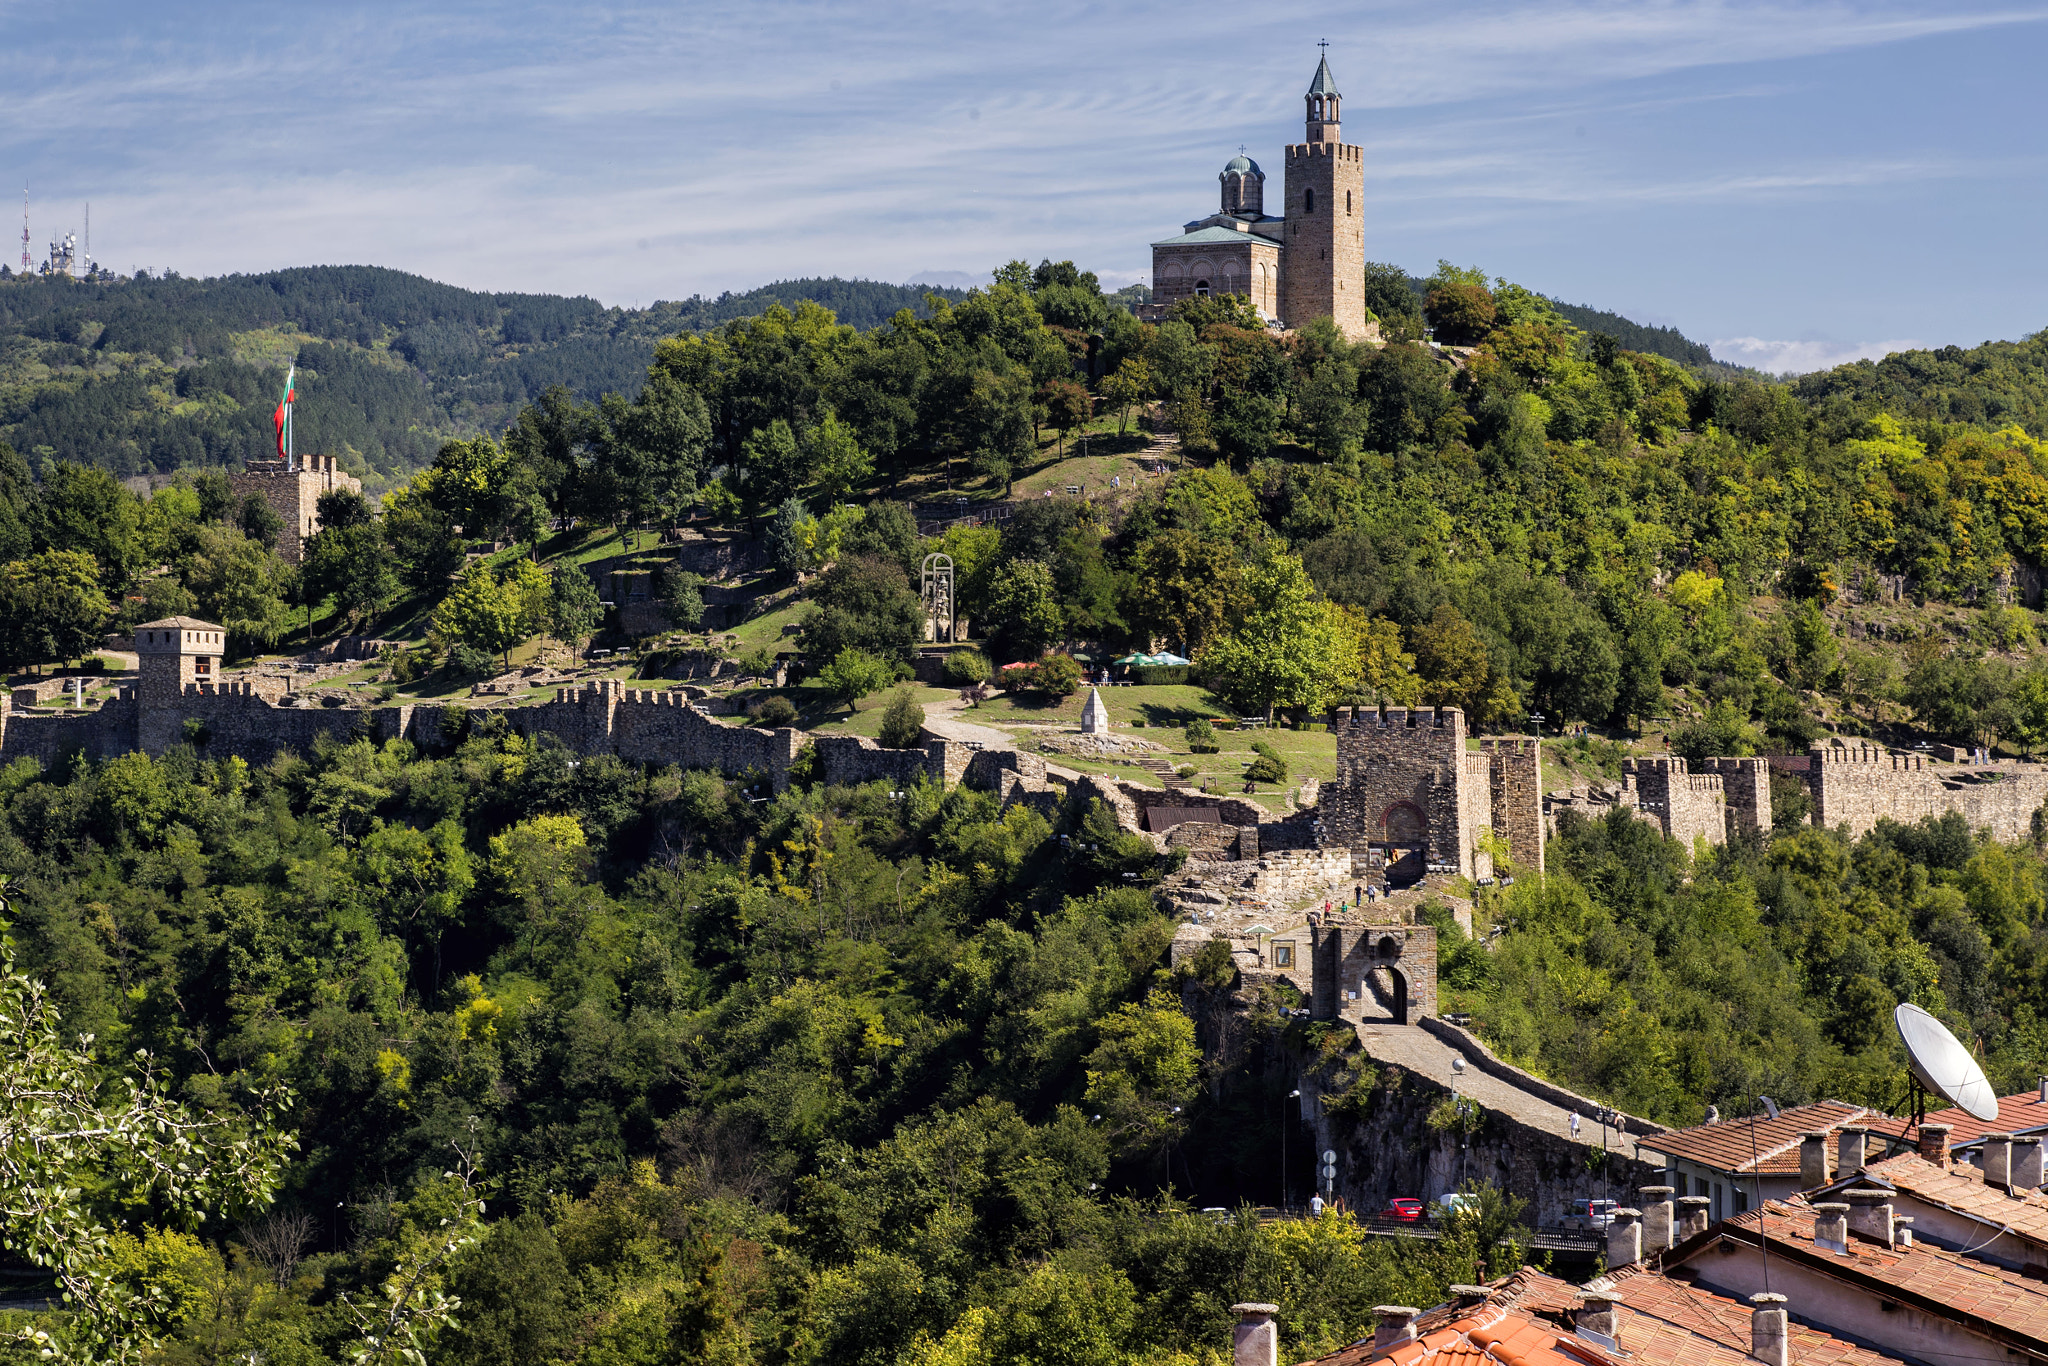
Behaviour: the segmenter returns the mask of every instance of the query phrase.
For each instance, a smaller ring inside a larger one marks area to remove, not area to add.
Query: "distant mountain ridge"
[[[926,295],[962,299],[960,288],[821,278],[781,281],[744,293],[659,302],[645,309],[608,308],[592,298],[473,291],[378,267],[335,265],[194,280],[171,275],[92,283],[42,277],[0,279],[0,434],[36,464],[51,458],[92,462],[126,475],[191,465],[235,464],[269,441],[269,416],[289,358],[301,365],[300,429],[311,441],[388,477],[424,463],[448,436],[502,428],[519,408],[556,383],[589,400],[609,391],[636,395],[658,340],[814,299],[853,327],[872,329],[904,309],[927,313]]]

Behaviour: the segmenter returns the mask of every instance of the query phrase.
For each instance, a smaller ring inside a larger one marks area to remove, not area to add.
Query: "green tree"
[[[267,551],[275,551],[284,529],[284,521],[261,495],[252,493],[243,499],[237,513],[236,526],[251,541],[261,545]]]
[[[287,599],[295,590],[298,574],[259,541],[250,538],[234,527],[216,525],[199,528],[177,569],[184,584],[197,600],[199,615],[227,627],[229,654],[248,655],[271,649],[284,638],[289,622]]]
[[[882,719],[879,738],[884,747],[895,749],[908,749],[917,747],[921,742],[925,715],[912,690],[906,687],[897,690],[892,696]]]
[[[1183,1128],[1180,1112],[1195,1096],[1201,1061],[1194,1025],[1176,997],[1165,990],[1153,990],[1144,1002],[1126,1003],[1102,1020],[1097,1030],[1099,1042],[1085,1060],[1086,1098],[1101,1114],[1112,1143],[1126,1155],[1158,1151]]]
[[[509,650],[525,637],[525,605],[517,591],[497,580],[483,561],[472,561],[464,570],[433,617],[433,630],[444,640],[486,654],[502,654],[509,669]]]
[[[1297,404],[1298,420],[1312,447],[1326,459],[1337,459],[1360,429],[1356,407],[1358,371],[1346,361],[1330,359],[1319,363],[1302,389]]]
[[[437,1358],[458,1366],[544,1366],[564,1353],[576,1326],[572,1310],[575,1283],[551,1229],[538,1216],[528,1213],[494,1224],[476,1244],[463,1250],[449,1265],[448,1287],[462,1305],[459,1315],[437,1343]]]
[[[63,461],[47,461],[41,468],[42,481],[29,512],[34,551],[78,551],[88,554],[99,564],[102,588],[111,593],[123,592],[145,565],[142,504],[105,469]]]
[[[873,476],[875,467],[873,456],[860,444],[854,430],[828,409],[822,421],[807,432],[805,438],[820,500],[827,508],[835,506],[856,490],[865,486]]]
[[[397,591],[396,561],[365,499],[344,488],[322,495],[317,506],[321,530],[306,543],[303,573],[309,600],[330,600],[353,622],[364,621],[381,611]]]
[[[1333,697],[1347,695],[1357,683],[1360,662],[1357,636],[1343,610],[1319,597],[1296,555],[1273,554],[1245,570],[1243,584],[1245,610],[1235,627],[1196,657],[1211,690],[1235,708],[1271,716],[1279,705],[1321,711]]]
[[[859,649],[849,647],[840,651],[819,673],[818,681],[831,696],[850,707],[860,699],[888,686],[895,678],[894,668],[889,662]]]
[[[1123,436],[1127,429],[1129,412],[1132,406],[1143,402],[1152,391],[1153,377],[1143,357],[1131,356],[1125,359],[1102,382],[1102,394],[1117,407],[1119,423],[1118,435]]]
[[[97,647],[112,610],[102,587],[100,567],[91,554],[75,551],[47,551],[0,567],[0,643],[0,663],[8,667],[78,659]]]
[[[1085,424],[1092,417],[1092,401],[1084,386],[1071,379],[1054,379],[1039,387],[1037,400],[1046,413],[1049,425],[1053,426],[1062,444],[1068,432]]]
[[[989,634],[997,639],[999,652],[1021,659],[1033,658],[1056,639],[1064,620],[1052,571],[1043,561],[1013,560],[996,571],[992,578],[982,619]]]
[[[705,581],[702,575],[679,568],[673,561],[664,565],[657,571],[655,587],[657,599],[670,620],[677,628],[688,631],[699,629],[705,614],[703,591]]]
[[[787,422],[778,418],[747,438],[741,449],[742,485],[752,512],[796,497],[809,479],[810,459]]]
[[[253,1095],[246,1115],[224,1105],[214,1109],[173,1098],[162,1066],[146,1049],[133,1055],[134,1072],[109,1072],[91,1052],[91,1038],[69,1044],[55,1003],[41,984],[16,971],[13,942],[0,919],[0,1168],[8,1195],[0,1205],[0,1226],[13,1253],[54,1274],[66,1297],[68,1313],[27,1331],[29,1349],[57,1361],[142,1361],[154,1355],[164,1335],[159,1287],[131,1288],[117,1274],[115,1230],[103,1222],[111,1210],[155,1208],[183,1221],[255,1211],[275,1198],[284,1155],[296,1142],[277,1122],[292,1100],[288,1089],[277,1087]],[[87,1188],[109,1196],[108,1202],[78,1198]]]
[[[547,631],[576,650],[595,630],[602,614],[601,600],[589,574],[578,564],[558,563],[550,572],[550,587]]]

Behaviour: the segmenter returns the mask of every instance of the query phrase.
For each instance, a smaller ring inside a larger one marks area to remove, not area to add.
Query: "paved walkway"
[[[1570,1140],[1569,1111],[1480,1070],[1469,1058],[1462,1074],[1454,1071],[1451,1064],[1459,1051],[1419,1027],[1366,1022],[1357,1026],[1362,1044],[1372,1058],[1406,1068],[1533,1129]],[[1591,1109],[1580,1112],[1581,1128],[1576,1141],[1590,1148],[1599,1145],[1603,1131]],[[1634,1157],[1637,1148],[1634,1137],[1610,1128],[1605,1131],[1611,1153]]]
[[[967,704],[956,698],[926,707],[924,726],[934,734],[950,740],[980,743],[985,749],[1012,750],[1017,748],[1016,739],[1010,733],[964,720]]]

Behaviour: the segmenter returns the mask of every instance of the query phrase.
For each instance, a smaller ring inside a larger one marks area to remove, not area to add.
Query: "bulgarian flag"
[[[286,383],[273,417],[278,455],[288,460],[291,454],[291,436],[292,406],[296,397],[294,385],[295,363],[288,372]]]

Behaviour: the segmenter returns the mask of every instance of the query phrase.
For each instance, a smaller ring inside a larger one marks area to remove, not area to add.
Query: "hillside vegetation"
[[[217,279],[16,277],[0,280],[0,435],[37,465],[50,458],[95,464],[121,475],[236,464],[266,447],[270,414],[291,359],[301,367],[300,430],[309,447],[336,454],[354,471],[392,475],[420,467],[448,437],[501,428],[517,408],[557,385],[588,401],[610,392],[635,393],[658,339],[816,299],[861,326],[877,326],[902,308],[922,311],[925,292],[958,298],[958,290],[831,279],[792,280],[748,292],[654,304],[646,309],[605,308],[592,298],[478,293],[375,267],[312,267]]]
[[[1425,1303],[1520,1258],[1511,1206],[1491,1197],[1436,1244],[1366,1246],[1343,1220],[1260,1225],[1189,1208],[1302,1195],[1308,1136],[1282,1122],[1289,1089],[1314,1070],[1339,1124],[1373,1124],[1376,1078],[1347,1033],[1283,1016],[1284,989],[1239,1007],[1227,952],[1168,967],[1154,884],[1177,865],[1092,803],[1041,813],[965,789],[826,788],[801,758],[789,789],[582,754],[455,709],[435,750],[357,740],[253,768],[194,737],[166,753],[0,773],[0,859],[20,954],[61,1011],[62,1037],[2,1045],[99,1076],[133,1075],[145,1047],[176,1098],[299,1142],[286,1159],[257,1143],[207,1179],[81,1161],[49,1226],[102,1218],[119,1236],[66,1240],[90,1285],[179,1287],[131,1313],[112,1289],[60,1325],[167,1344],[165,1359],[346,1360],[366,1302],[412,1305],[396,1338],[437,1362],[1188,1363],[1224,1352],[1232,1302],[1276,1300],[1296,1359],[1359,1336],[1375,1302]],[[680,568],[676,529],[754,538],[766,566],[741,583],[769,613],[723,636],[662,633],[764,673],[784,648],[790,686],[749,690],[762,724],[856,715],[890,744],[915,740],[921,694],[898,687],[923,639],[913,575],[928,552],[951,554],[977,645],[948,662],[962,684],[1015,662],[988,720],[1059,713],[1090,657],[1167,644],[1195,662],[1153,678],[1147,719],[1212,748],[1211,716],[1308,725],[1330,703],[1457,703],[1480,728],[1544,725],[1559,772],[1611,781],[1623,753],[1668,745],[1692,755],[1788,750],[1847,731],[2031,749],[2048,739],[2048,674],[2028,593],[2048,557],[2048,435],[2023,406],[2042,378],[2039,340],[1791,385],[1712,378],[1579,325],[1536,292],[1445,263],[1417,297],[1393,267],[1374,268],[1385,346],[1352,345],[1324,321],[1275,337],[1235,299],[1193,300],[1157,326],[1115,308],[1083,270],[1010,262],[989,287],[860,329],[807,302],[656,341],[636,381],[592,400],[552,386],[371,501],[332,497],[302,570],[276,561],[273,526],[208,471],[136,497],[100,467],[45,455],[0,463],[0,643],[37,668],[90,651],[109,623],[186,610],[227,623],[237,657],[276,648],[299,608],[410,642],[364,672],[442,697],[541,639],[639,647],[599,612],[585,560],[643,566],[678,627],[698,627],[708,586]],[[1848,837],[1809,826],[1799,785],[1782,786],[1770,834],[1723,849],[1685,849],[1630,816],[1564,821],[1543,876],[1473,892],[1477,939],[1440,914],[1443,998],[1516,1062],[1667,1123],[1828,1096],[1895,1105],[1906,1077],[1886,1012],[1910,999],[1946,1018],[2008,1088],[2048,1069],[2048,858],[1947,819]],[[1061,464],[1081,432],[1098,452],[1147,454],[1142,483],[1023,500],[1004,521],[926,535],[899,492],[957,483],[980,505]],[[1245,759],[1244,784],[1281,789],[1323,735],[1303,729]],[[273,1183],[296,1242],[247,1199]],[[454,1322],[420,1287],[461,1296]]]

